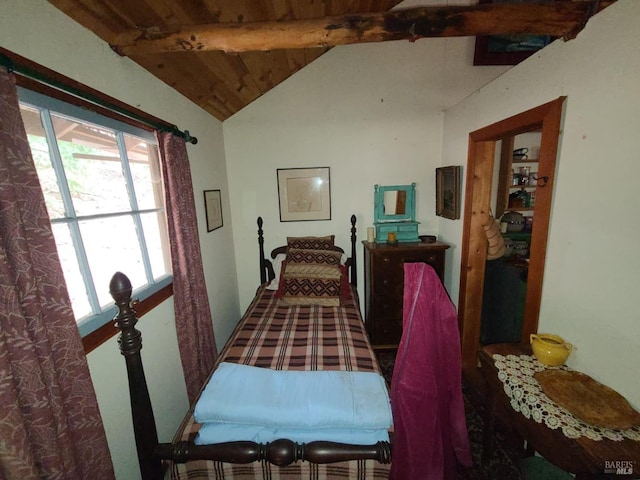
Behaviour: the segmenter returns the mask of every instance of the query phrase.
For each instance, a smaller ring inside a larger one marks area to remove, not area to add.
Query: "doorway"
[[[491,199],[491,211],[502,234],[505,248],[496,252],[497,247],[489,248],[485,266],[480,341],[481,346],[495,343],[520,342],[526,295],[531,234],[535,219],[535,198],[538,182],[538,161],[541,131],[534,131],[496,141],[493,183]]]
[[[463,232],[461,250],[461,267],[458,309],[463,368],[476,367],[480,338],[484,281],[486,258],[486,236],[483,226],[489,222],[496,144],[506,142],[520,134],[537,131],[541,133],[536,192],[535,225],[531,233],[527,287],[521,341],[528,344],[529,334],[537,332],[553,187],[558,143],[563,105],[566,97],[561,97],[553,101],[470,133],[465,193],[465,207],[463,217]]]

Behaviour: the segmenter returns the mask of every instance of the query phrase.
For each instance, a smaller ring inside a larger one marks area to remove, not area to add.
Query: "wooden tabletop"
[[[635,479],[640,478],[640,442],[626,438],[621,441],[604,440],[592,440],[583,436],[573,439],[566,437],[560,429],[552,430],[543,423],[537,423],[532,419],[528,419],[511,407],[509,399],[504,391],[502,382],[497,377],[498,372],[493,359],[493,354],[508,355],[532,355],[531,345],[517,344],[494,344],[481,347],[479,354],[482,372],[488,386],[489,400],[488,412],[501,418],[506,424],[515,428],[518,434],[534,449],[549,461],[567,472],[574,473],[578,480],[598,478],[620,478]],[[619,468],[623,468],[618,475],[614,472]]]

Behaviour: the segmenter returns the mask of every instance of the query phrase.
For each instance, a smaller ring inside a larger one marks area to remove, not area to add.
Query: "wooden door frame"
[[[541,141],[538,167],[534,227],[532,231],[526,299],[521,341],[528,344],[529,334],[537,332],[549,223],[557,153],[563,105],[566,97],[560,97],[555,100],[470,133],[466,176],[465,203],[461,252],[461,265],[458,313],[461,341],[463,368],[476,367],[479,344],[487,241],[483,226],[488,220],[490,208],[496,142],[527,132],[541,131]]]

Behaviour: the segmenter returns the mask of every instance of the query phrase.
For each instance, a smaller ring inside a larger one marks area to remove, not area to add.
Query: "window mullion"
[[[89,215],[80,215],[76,216],[75,220],[81,222],[82,221],[93,220],[107,218],[114,218],[124,216],[130,217],[132,213],[129,209],[128,211],[120,212],[105,213]],[[137,214],[155,213],[164,211],[159,208],[152,209],[148,209],[138,210]],[[67,223],[70,221],[74,220],[66,217],[63,218],[51,219],[51,224],[62,223]]]
[[[76,254],[82,276],[88,296],[89,302],[93,313],[97,314],[101,312],[101,308],[97,293],[95,288],[95,284],[82,238],[78,221],[73,221],[69,223],[72,240],[76,249]]]
[[[68,187],[68,183],[56,137],[54,128],[49,110],[44,109],[40,109],[41,119],[49,148],[50,154],[50,159],[55,173],[65,212],[65,216],[70,219],[75,219],[76,216],[70,191]]]
[[[151,285],[154,280],[143,227],[136,196],[135,187],[128,157],[124,136],[123,132],[117,132],[116,136],[121,162],[123,172],[127,186],[127,190],[132,211],[134,212],[132,216],[134,223],[142,256],[142,260],[147,280]]]
[[[82,239],[78,222],[62,160],[53,124],[49,110],[44,109],[40,109],[42,122],[50,152],[51,161],[54,169],[67,219],[71,237],[79,266],[92,311],[95,314],[101,311],[99,302],[84,245]]]

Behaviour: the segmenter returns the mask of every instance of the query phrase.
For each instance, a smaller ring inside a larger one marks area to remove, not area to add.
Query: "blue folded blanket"
[[[372,372],[320,371],[282,371],[223,362],[218,367],[210,379],[195,407],[194,416],[198,423],[213,422],[296,428],[342,428],[387,429],[391,427],[392,419],[388,392],[383,376]]]
[[[389,434],[387,429],[352,429],[340,428],[332,429],[310,428],[287,428],[265,427],[257,425],[249,425],[225,423],[204,423],[200,429],[194,441],[196,445],[241,441],[253,441],[257,443],[268,443],[280,439],[288,439],[298,443],[308,443],[314,441],[328,441],[358,445],[372,445],[382,441],[389,441]]]

